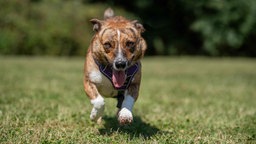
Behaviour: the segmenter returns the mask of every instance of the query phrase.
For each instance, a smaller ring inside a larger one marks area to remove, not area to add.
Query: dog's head
[[[93,25],[93,29],[96,33],[92,41],[92,52],[94,57],[99,63],[104,64],[108,64],[112,65],[113,69],[113,73],[117,73],[118,77],[125,77],[124,71],[143,57],[146,49],[146,44],[145,40],[141,37],[141,33],[145,31],[144,27],[136,20],[131,21],[124,18],[120,16],[114,16],[114,13],[112,9],[107,9],[104,14],[104,20],[92,19],[91,22]]]

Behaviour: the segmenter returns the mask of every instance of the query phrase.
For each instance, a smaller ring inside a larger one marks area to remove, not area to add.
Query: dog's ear
[[[103,23],[103,21],[96,19],[91,19],[90,21],[93,25],[93,29],[96,33],[97,32],[100,30]]]
[[[146,30],[145,29],[142,24],[139,23],[138,20],[133,20],[132,23],[135,27],[136,29],[142,33]]]

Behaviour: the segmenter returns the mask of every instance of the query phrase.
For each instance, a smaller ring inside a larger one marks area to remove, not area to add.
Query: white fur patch
[[[121,43],[120,36],[120,32],[121,31],[117,30],[118,42],[118,50],[117,57],[121,57],[119,58],[123,57],[121,49]]]
[[[102,81],[102,76],[100,71],[92,71],[91,73],[90,71],[89,78],[90,80],[95,83],[101,83]]]
[[[119,121],[132,121],[133,119],[132,113],[129,109],[125,108],[122,108],[119,113],[119,119],[118,117]]]
[[[103,105],[104,107],[104,98],[100,95],[98,95],[97,98],[91,100],[91,103],[95,108],[100,109]]]
[[[118,41],[120,45],[120,31],[118,29],[117,31]]]
[[[91,100],[91,104],[93,105],[93,108],[91,112],[90,117],[91,119],[96,121],[103,115],[104,109],[104,98],[100,95],[98,95],[96,99]]]

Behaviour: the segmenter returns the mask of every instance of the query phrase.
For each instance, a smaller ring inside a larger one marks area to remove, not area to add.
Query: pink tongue
[[[126,76],[124,71],[119,71],[113,70],[112,79],[113,83],[116,88],[121,88],[119,87],[123,86],[124,82],[125,82]]]

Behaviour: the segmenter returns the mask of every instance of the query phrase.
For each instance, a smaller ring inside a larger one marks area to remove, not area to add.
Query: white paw
[[[99,120],[100,120],[103,114],[104,110],[104,106],[103,106],[99,108],[97,108],[93,107],[93,108],[90,115],[90,119],[97,122]]]
[[[91,100],[91,102],[93,106],[93,108],[90,115],[90,119],[94,121],[99,121],[97,120],[101,119],[102,116],[104,111],[104,100],[102,96],[98,95],[96,99]]]
[[[132,122],[133,121],[133,117],[131,111],[126,108],[122,108],[119,113],[118,120],[121,125],[126,124],[128,124]]]

